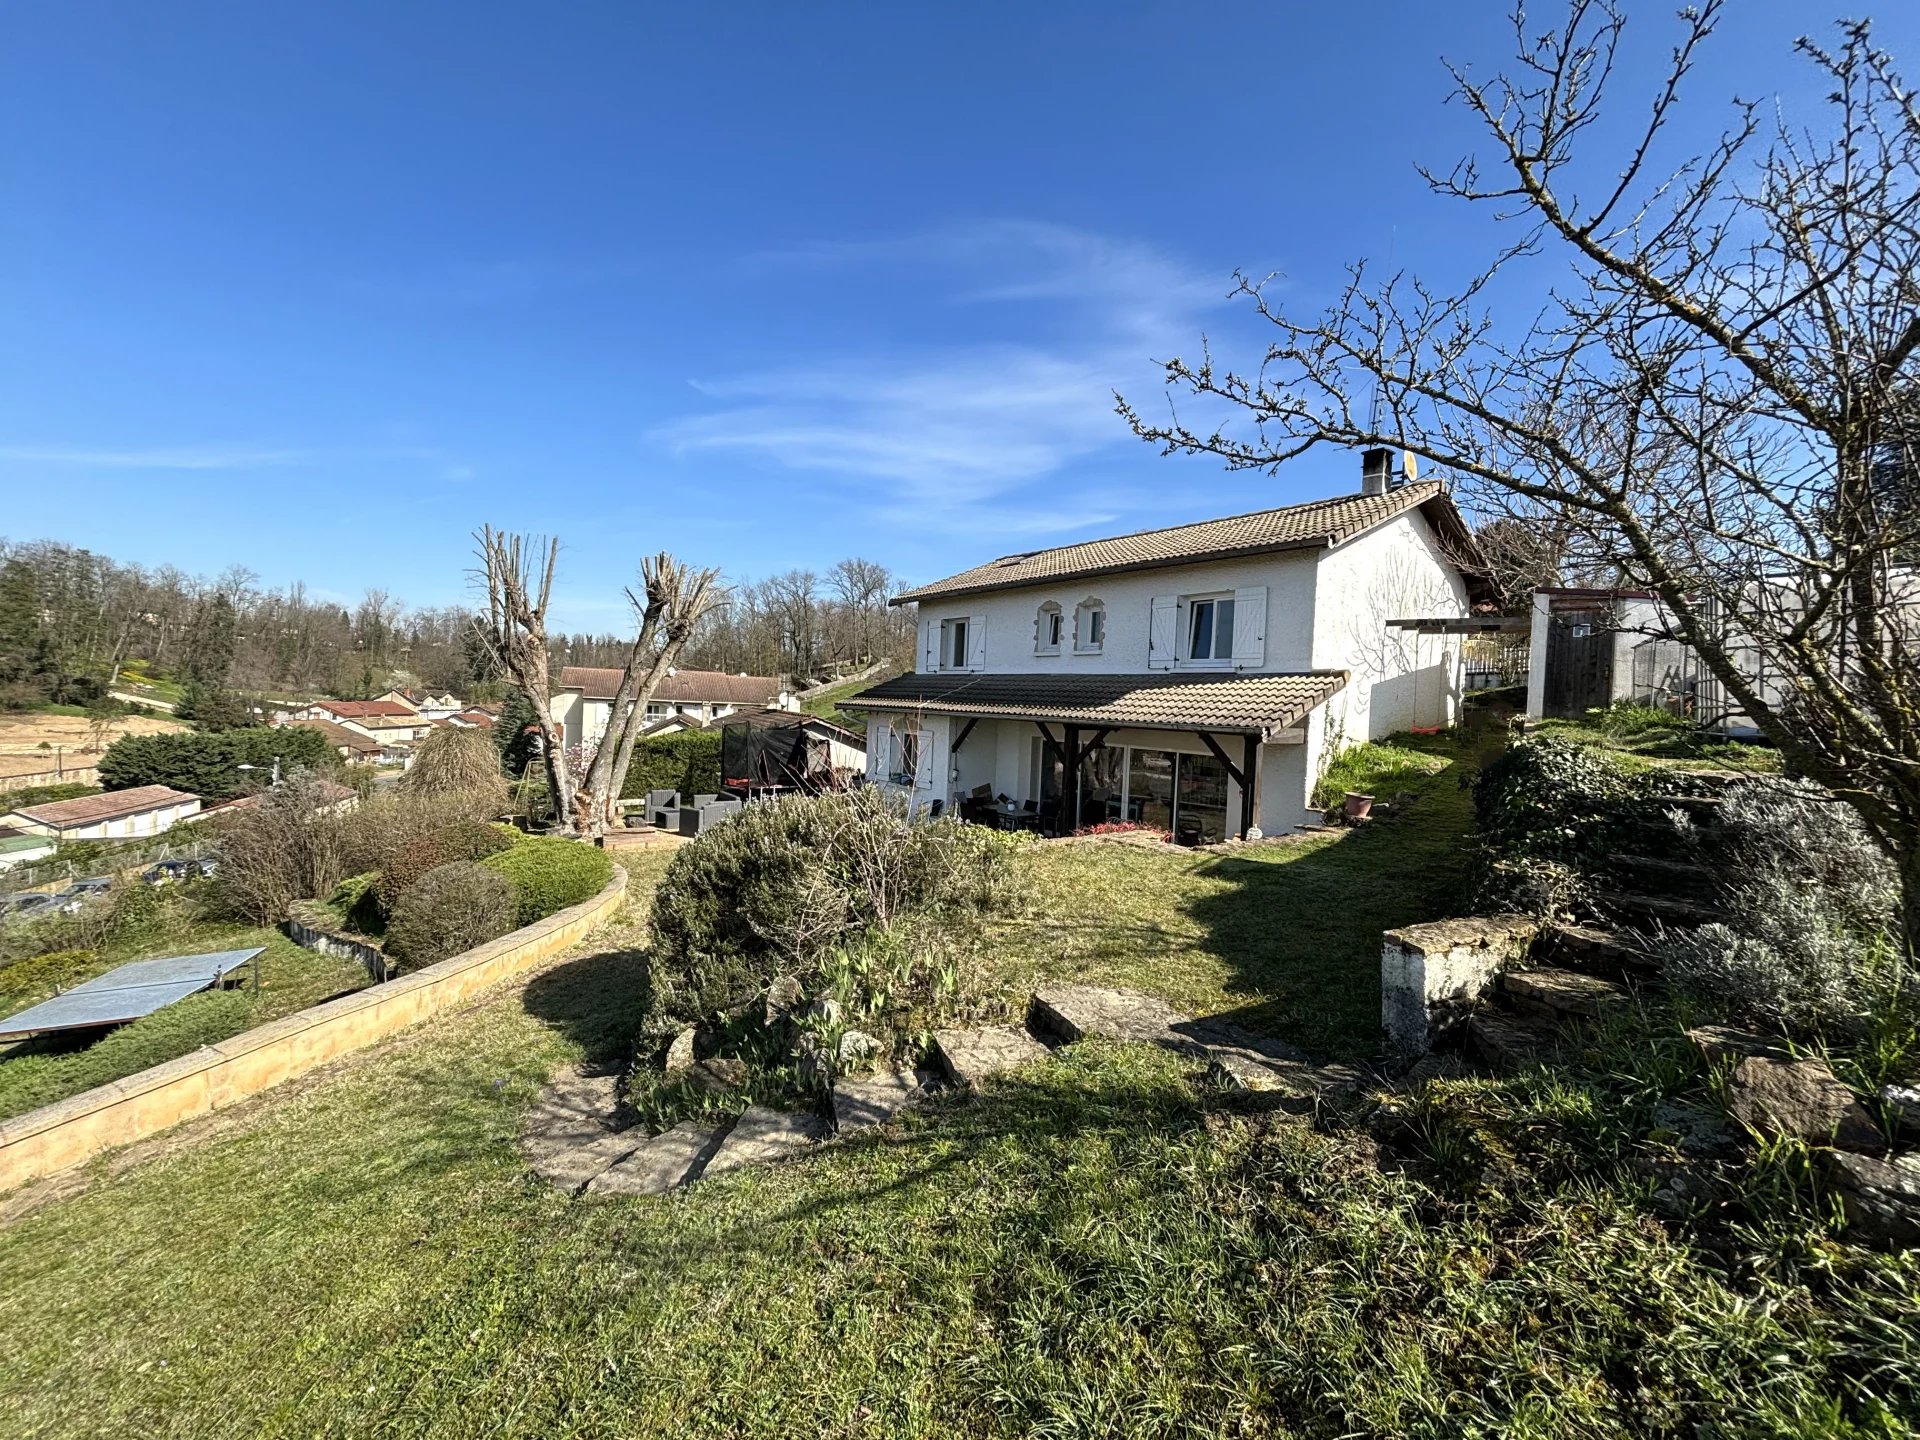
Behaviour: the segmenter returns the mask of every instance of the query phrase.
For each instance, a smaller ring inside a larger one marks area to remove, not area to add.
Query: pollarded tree
[[[1709,43],[1724,0],[1681,12],[1672,62],[1620,154],[1594,157],[1625,20],[1611,0],[1571,0],[1544,34],[1515,13],[1516,68],[1484,78],[1452,65],[1456,99],[1480,122],[1490,154],[1425,176],[1437,195],[1495,209],[1514,236],[1454,293],[1354,264],[1342,294],[1321,314],[1295,314],[1245,276],[1238,290],[1275,331],[1257,368],[1245,373],[1177,359],[1165,363],[1168,388],[1225,413],[1194,428],[1176,412],[1157,422],[1119,401],[1135,432],[1167,450],[1216,454],[1233,467],[1271,468],[1318,445],[1403,447],[1457,477],[1479,509],[1565,535],[1565,564],[1651,589],[1729,697],[1802,770],[1854,806],[1901,869],[1909,947],[1920,943],[1920,670],[1915,664],[1916,580],[1906,561],[1920,535],[1920,514],[1885,477],[1915,474],[1915,427],[1905,422],[1920,346],[1920,114],[1865,23],[1843,23],[1836,48],[1797,43],[1830,94],[1824,116],[1770,121],[1755,102],[1735,101],[1731,127],[1701,153],[1678,143],[1671,124],[1700,47]],[[1495,324],[1494,295],[1546,271],[1551,288],[1526,300],[1528,323]]]

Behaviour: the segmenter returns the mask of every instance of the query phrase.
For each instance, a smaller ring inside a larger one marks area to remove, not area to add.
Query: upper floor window
[[[1064,616],[1061,608],[1057,603],[1049,601],[1042,605],[1038,611],[1036,627],[1036,654],[1059,654],[1064,631]]]
[[[1193,661],[1231,660],[1234,654],[1234,622],[1235,600],[1231,595],[1210,597],[1195,597],[1189,601],[1186,658]]]
[[[970,621],[964,617],[941,622],[941,664],[944,669],[960,670],[968,668]]]
[[[1105,610],[1102,600],[1088,598],[1077,607],[1075,617],[1075,639],[1074,648],[1077,653],[1099,653],[1104,646]]]

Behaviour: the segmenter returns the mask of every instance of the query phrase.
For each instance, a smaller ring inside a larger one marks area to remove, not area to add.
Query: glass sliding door
[[[1080,788],[1079,826],[1088,826],[1124,818],[1123,794],[1126,777],[1126,752],[1120,747],[1103,745],[1088,752],[1082,768]]]
[[[1222,842],[1228,835],[1228,776],[1225,767],[1212,755],[1181,754],[1179,760],[1175,837],[1182,844],[1210,844]]]
[[[1131,819],[1154,828],[1172,831],[1177,757],[1173,752],[1135,749],[1129,752],[1127,801]]]

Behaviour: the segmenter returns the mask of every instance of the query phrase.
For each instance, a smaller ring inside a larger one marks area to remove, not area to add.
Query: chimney
[[[1386,448],[1373,448],[1362,452],[1362,495],[1370,497],[1384,496],[1387,492],[1391,473],[1392,451]]]

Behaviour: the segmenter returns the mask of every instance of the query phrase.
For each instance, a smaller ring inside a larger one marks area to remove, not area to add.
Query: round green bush
[[[454,861],[427,872],[401,895],[388,921],[385,948],[388,955],[409,970],[428,965],[492,940],[515,927],[514,890],[508,879],[473,861]]]
[[[555,837],[528,837],[506,849],[489,855],[479,863],[510,882],[516,905],[516,924],[522,926],[593,897],[611,880],[613,865],[603,851],[589,844]]]
[[[793,975],[811,990],[821,962],[835,947],[924,918],[938,920],[1011,910],[1022,896],[1028,872],[1022,839],[952,819],[913,823],[876,788],[756,804],[677,851],[656,892],[651,922],[654,942],[656,1006],[664,1013],[687,1019],[708,1019],[765,990],[776,975]]]

